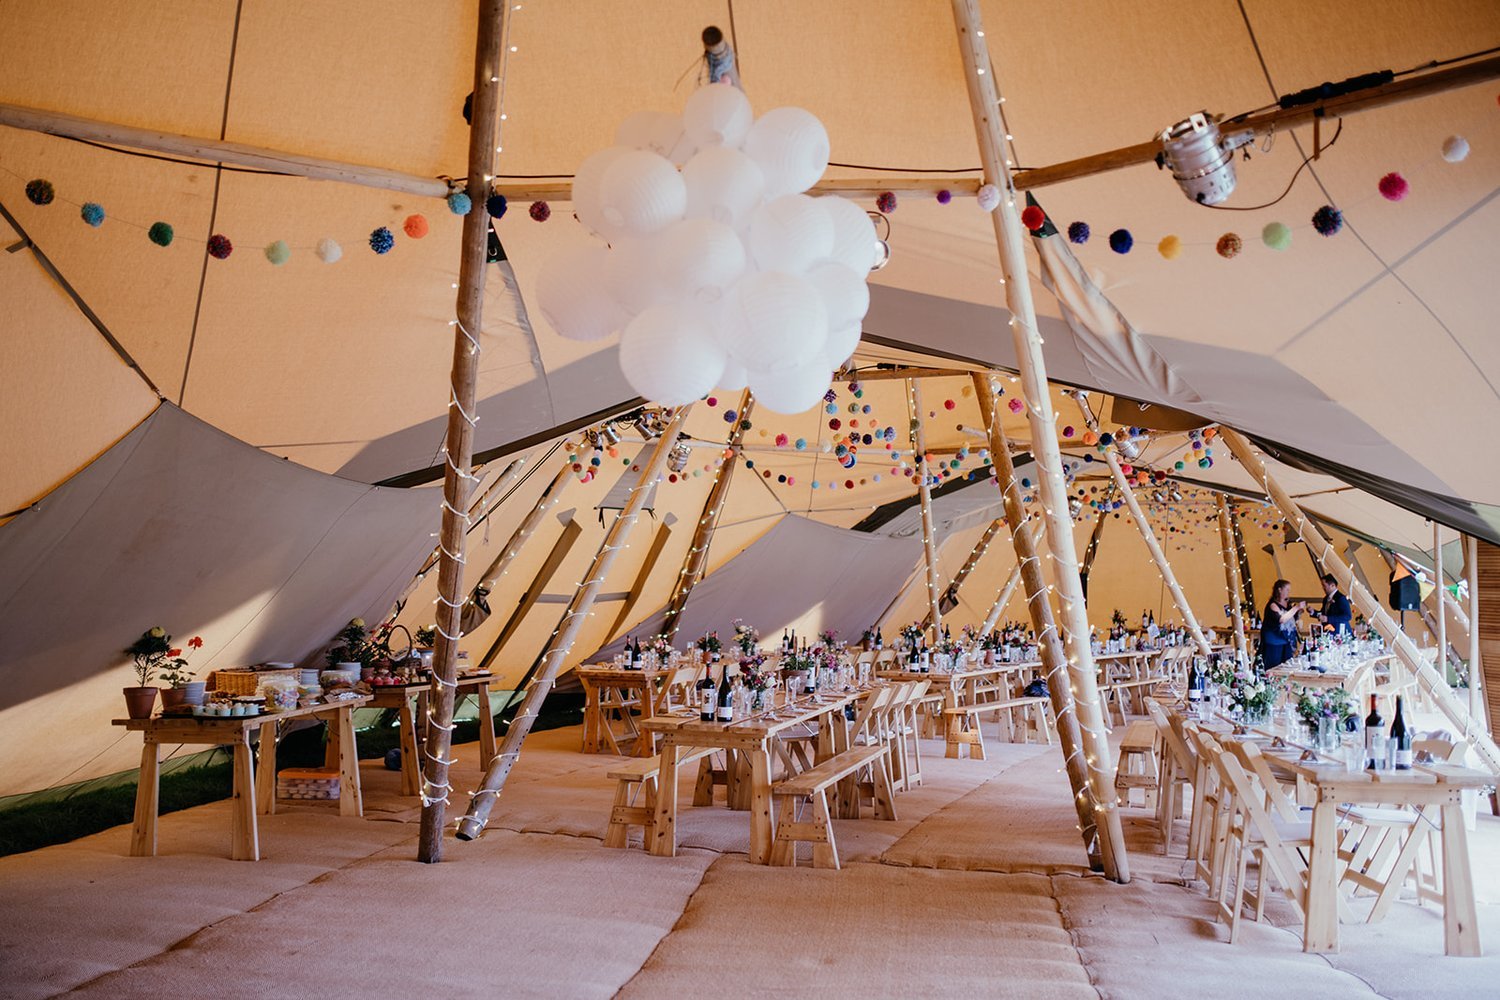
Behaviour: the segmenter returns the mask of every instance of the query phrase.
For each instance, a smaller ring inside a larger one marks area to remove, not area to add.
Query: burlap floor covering
[[[1440,912],[1403,903],[1381,925],[1344,925],[1341,955],[1302,955],[1299,922],[1285,902],[1273,903],[1265,925],[1247,921],[1234,948],[1178,849],[1165,858],[1143,808],[1124,811],[1134,881],[1120,887],[1087,872],[1057,749],[991,743],[988,761],[945,760],[938,742],[925,743],[924,784],[897,796],[898,822],[836,820],[843,872],[750,866],[746,813],[689,807],[692,776],[683,776],[679,856],[669,860],[600,846],[613,789],[603,774],[618,758],[581,755],[577,728],[534,735],[481,841],[449,845],[441,867],[414,864],[416,802],[399,796],[399,776],[370,761],[363,766],[367,820],[342,820],[327,807],[298,804],[262,820],[262,863],[229,862],[227,802],[163,816],[159,858],[127,858],[128,827],[0,862],[0,997],[33,998],[67,993],[126,998],[305,996],[580,996],[812,996],[1259,997],[1295,991],[1321,996],[1472,997],[1493,995],[1500,958],[1444,959]],[[1472,841],[1483,941],[1500,953],[1500,821],[1482,815]],[[460,810],[479,777],[475,745],[458,747],[454,781]]]

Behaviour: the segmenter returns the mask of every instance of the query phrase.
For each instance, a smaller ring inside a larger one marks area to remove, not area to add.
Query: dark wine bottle
[[[1397,694],[1393,719],[1389,733],[1389,738],[1394,749],[1394,766],[1396,770],[1411,770],[1413,762],[1412,738],[1404,720],[1402,696]]]
[[[1367,769],[1382,770],[1385,764],[1385,735],[1383,729],[1384,721],[1378,710],[1379,695],[1370,695],[1371,710],[1365,721],[1365,759]]]
[[[698,684],[700,703],[700,721],[712,722],[715,716],[716,686],[712,674],[712,666],[705,663],[705,676]]]
[[[722,670],[720,683],[717,692],[717,721],[722,722],[733,722],[733,708],[732,687],[729,680],[727,664]]]

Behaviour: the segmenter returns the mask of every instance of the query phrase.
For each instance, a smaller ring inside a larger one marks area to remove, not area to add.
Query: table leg
[[[255,805],[255,769],[246,730],[234,745],[232,811],[232,836],[231,859],[257,861],[260,857],[258,838],[258,820]]]
[[[584,708],[583,740],[582,753],[600,753],[599,736],[601,721],[600,688],[588,680],[580,679],[585,691],[586,700]]]
[[[1481,954],[1469,851],[1460,795],[1455,791],[1453,800],[1441,806],[1445,945],[1445,954],[1476,957]]]
[[[478,684],[475,690],[479,712],[480,766],[481,771],[487,771],[497,751],[496,735],[493,708],[490,697],[489,683]]]
[[[675,742],[669,733],[663,739],[658,777],[654,825],[648,847],[650,853],[657,856],[675,857],[677,845],[675,826],[678,798],[678,750]]]
[[[133,828],[129,851],[130,856],[155,856],[157,849],[157,826],[159,806],[159,775],[161,756],[161,745],[151,741],[148,737],[143,747],[135,809]]]
[[[1337,822],[1338,800],[1321,797],[1314,807],[1311,834],[1312,845],[1309,863],[1309,881],[1305,904],[1304,953],[1329,953],[1338,951]]]
[[[415,722],[412,706],[412,700],[408,698],[404,701],[399,710],[399,735],[401,755],[402,796],[418,796],[421,785],[419,744],[416,737]]]
[[[277,723],[273,720],[261,724],[257,754],[256,787],[257,809],[260,814],[271,815],[275,813],[276,803],[276,740]]]
[[[763,743],[756,750],[746,752],[750,758],[751,783],[750,848],[749,859],[751,863],[768,864],[773,840],[772,801],[770,774],[770,756],[768,747]]]
[[[340,778],[340,815],[362,817],[362,794],[355,729],[352,720],[352,707],[345,706],[337,709],[332,724],[336,731],[330,734],[330,745],[337,737],[338,763]]]

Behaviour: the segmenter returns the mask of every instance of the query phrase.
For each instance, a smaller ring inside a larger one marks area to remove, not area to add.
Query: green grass
[[[133,821],[137,783],[134,771],[119,775],[120,781],[100,787],[98,781],[87,782],[72,791],[62,788],[14,798],[12,805],[0,805],[0,856],[19,853],[69,841]],[[229,750],[218,748],[194,755],[194,761],[163,772],[160,779],[160,813],[164,814],[227,798],[232,790],[232,765]],[[324,761],[324,727],[295,731],[283,739],[277,750],[277,767],[317,767]],[[374,725],[359,731],[358,746],[361,759],[380,759],[400,743],[392,711],[379,718]],[[579,724],[581,720],[581,696],[559,695],[549,699],[532,730],[539,731]],[[478,740],[478,719],[458,721],[453,734],[455,744]]]

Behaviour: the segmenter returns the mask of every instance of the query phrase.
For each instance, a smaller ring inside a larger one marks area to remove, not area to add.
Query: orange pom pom
[[[429,232],[429,224],[424,215],[414,214],[404,220],[403,229],[407,236],[414,239],[424,238]]]

